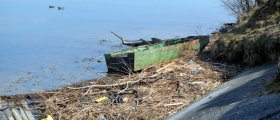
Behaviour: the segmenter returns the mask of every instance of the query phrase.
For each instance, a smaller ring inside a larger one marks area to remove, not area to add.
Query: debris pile
[[[37,93],[44,99],[39,103],[37,110],[40,110],[45,117],[49,115],[56,119],[72,119],[76,120],[85,119],[99,119],[103,120],[120,119],[163,119],[169,116],[187,106],[209,92],[222,83],[225,75],[227,76],[237,72],[238,68],[231,66],[218,63],[204,62],[195,57],[182,57],[170,62],[162,63],[161,65],[153,66],[144,70],[140,73],[131,74],[126,76],[101,78],[96,80],[81,84],[50,92],[45,92]],[[231,71],[231,73],[226,73],[226,71]]]

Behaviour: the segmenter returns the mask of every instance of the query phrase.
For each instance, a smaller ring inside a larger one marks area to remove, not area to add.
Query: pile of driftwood
[[[126,76],[101,78],[96,80],[50,92],[42,92],[37,94],[43,99],[36,102],[38,111],[41,111],[42,116],[41,117],[49,115],[58,120],[67,119],[79,120],[84,119],[100,119],[104,120],[119,119],[163,119],[167,117],[200,98],[201,97],[222,83],[225,74],[231,75],[238,69],[235,67],[217,63],[204,62],[199,60],[195,57],[183,57],[177,59],[174,61],[161,64],[144,70],[140,73],[131,74]],[[233,73],[227,73],[224,71],[230,71]]]

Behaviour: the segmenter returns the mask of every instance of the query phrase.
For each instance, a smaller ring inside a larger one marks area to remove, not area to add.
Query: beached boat
[[[158,64],[162,62],[168,61],[179,57],[183,55],[188,51],[201,51],[209,42],[209,36],[191,36],[193,37],[180,38],[168,39],[158,43],[150,45],[145,45],[132,48],[125,50],[114,52],[107,54],[104,55],[105,57],[108,70],[109,73],[120,72],[126,73],[130,73],[134,71],[137,71],[142,70],[152,65]]]

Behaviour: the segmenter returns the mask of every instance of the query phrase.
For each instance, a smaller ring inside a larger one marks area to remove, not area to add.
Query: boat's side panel
[[[199,38],[199,47],[196,49],[199,49],[200,52],[202,50],[208,45],[209,41],[209,36],[203,36]]]
[[[116,55],[106,54],[104,55],[105,57],[108,70],[109,73],[116,73],[114,72],[121,73],[119,72],[124,73],[130,73],[132,72],[134,68],[133,69],[134,59],[134,53],[123,53],[125,54],[120,54]]]
[[[182,38],[170,39],[163,42],[151,45],[145,45],[123,51],[113,52],[109,54],[105,54],[105,57],[108,69],[108,72],[112,73],[113,72],[120,72],[129,73],[132,71],[137,71],[151,66],[152,65],[171,60],[183,55],[187,52],[191,50],[199,51],[203,49],[208,43],[209,41],[209,37],[207,36],[201,36],[194,39],[195,38]]]
[[[171,60],[179,57],[186,53],[187,51],[192,50],[200,51],[201,47],[202,47],[200,43],[203,42],[198,39],[196,40],[194,40],[187,42],[179,44],[169,45],[166,46],[165,44],[158,44],[155,46],[146,47],[148,48],[145,50],[135,52],[134,69],[135,71],[143,69],[155,64],[161,63],[162,62]]]

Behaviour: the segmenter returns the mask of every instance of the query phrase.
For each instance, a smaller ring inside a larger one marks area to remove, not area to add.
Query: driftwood
[[[156,38],[151,38],[151,41],[143,40],[145,39],[135,40],[124,40],[123,37],[120,36],[113,32],[111,32],[112,34],[119,38],[122,42],[122,44],[135,47],[143,45],[147,45],[161,42],[163,40]]]
[[[112,84],[106,85],[95,85],[97,84],[93,85],[86,86],[80,87],[67,87],[68,89],[79,90],[77,89],[92,88],[102,88],[115,87],[122,86],[127,85],[125,86],[132,85],[133,85],[137,83],[143,82],[147,82],[148,81],[144,79],[149,78],[153,78],[157,77],[160,73],[156,74],[153,75],[149,76],[148,76],[144,78],[141,78],[137,80],[133,81],[129,81],[121,83]]]
[[[170,104],[165,104],[164,107],[174,106],[183,105],[185,103],[174,103]]]
[[[20,114],[16,108],[12,108],[11,110],[13,115],[16,120],[22,120],[22,118]]]
[[[42,99],[41,104],[36,104],[34,105],[38,111],[42,111],[39,116],[40,117],[50,115],[55,119],[81,119],[88,120],[105,118],[103,119],[117,119],[162,119],[167,118],[170,114],[174,113],[198,99],[202,95],[206,94],[211,90],[212,90],[221,83],[220,79],[223,74],[212,70],[213,65],[205,62],[200,61],[192,57],[195,62],[191,64],[185,61],[190,61],[190,57],[178,58],[173,62],[166,62],[142,71],[141,73],[136,73],[129,76],[101,78],[97,80],[87,82],[87,83],[66,88],[55,91],[38,93]],[[202,67],[201,71],[195,74],[192,73],[192,68],[197,67],[197,66]],[[105,97],[108,100],[96,103],[95,99]],[[221,64],[217,66],[224,68]],[[194,86],[191,82],[195,82]],[[206,83],[202,85],[199,83]],[[193,56],[191,53],[189,56]]]
[[[156,70],[157,73],[158,71],[158,73],[173,65],[176,63],[173,62],[171,63],[170,63]]]
[[[158,76],[160,74],[156,74],[143,78],[133,81],[129,81],[121,83],[112,84],[104,85],[97,85],[95,84],[87,86],[79,87],[74,88],[76,87],[66,87],[69,89],[73,89],[75,90],[87,88],[102,88],[115,87],[122,86],[127,85],[125,86],[132,85],[142,82],[146,82],[148,81],[143,79],[148,78],[154,78]]]
[[[77,89],[92,88],[103,88],[114,87],[126,85],[132,85],[138,83],[142,81],[142,79],[141,79],[134,81],[130,81],[123,83],[119,83],[107,85],[92,85],[80,87],[74,88],[76,87],[68,87],[66,88],[73,89]]]

